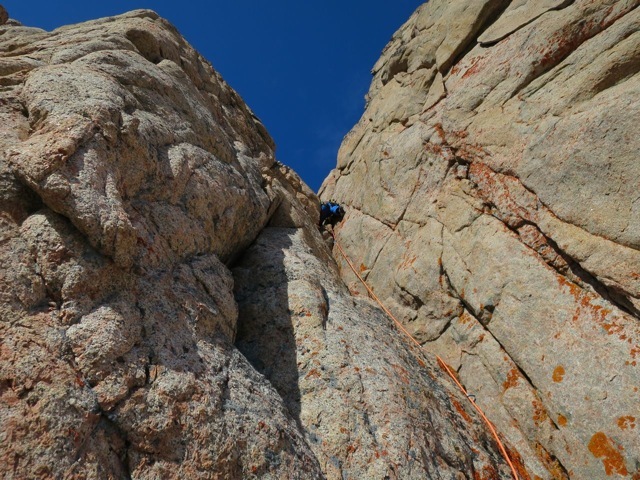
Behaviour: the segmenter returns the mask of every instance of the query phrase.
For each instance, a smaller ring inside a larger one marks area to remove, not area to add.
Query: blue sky
[[[277,145],[276,155],[279,160],[295,169],[315,191],[335,164],[337,151],[342,138],[358,120],[364,110],[364,96],[371,80],[370,71],[391,36],[424,0],[211,0],[207,1],[127,0],[105,2],[33,0],[0,0],[11,16],[24,24],[50,30],[63,25],[115,14],[138,8],[151,8],[173,23],[187,40],[210,61],[264,123]]]

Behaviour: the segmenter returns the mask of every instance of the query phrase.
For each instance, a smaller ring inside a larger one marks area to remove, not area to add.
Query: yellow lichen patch
[[[632,416],[622,416],[624,417],[620,417],[617,421],[618,426],[621,430],[634,429],[636,426],[636,418]]]
[[[588,445],[590,452],[597,458],[601,458],[604,466],[606,475],[611,475],[614,473],[621,475],[628,475],[623,456],[620,454],[621,447],[615,445],[613,441],[602,432],[597,432],[592,437]]]
[[[565,370],[563,366],[557,366],[554,370],[552,375],[553,381],[557,383],[562,382],[565,374]]]

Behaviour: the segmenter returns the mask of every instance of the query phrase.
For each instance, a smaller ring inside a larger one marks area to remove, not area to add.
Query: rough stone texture
[[[509,474],[497,449],[483,450],[492,440],[476,417],[466,410],[466,401],[434,362],[413,351],[380,309],[366,299],[353,300],[328,256],[329,252],[316,230],[271,226],[263,231],[234,270],[240,314],[237,346],[279,392],[292,416],[305,428],[305,435],[327,477],[341,479],[384,478],[469,478],[508,478]]]
[[[1,477],[5,478],[238,478],[252,475],[270,478],[322,478],[319,466],[298,425],[291,419],[276,391],[233,346],[238,321],[232,275],[225,264],[241,253],[265,225],[280,194],[273,189],[266,192],[260,171],[274,165],[272,141],[244,103],[170,25],[151,11],[138,12],[47,32],[25,27],[7,27],[0,38],[2,93],[0,139],[1,235],[0,250],[1,316]]]
[[[476,2],[432,0],[421,7],[394,36],[375,66],[365,115],[342,142],[337,167],[324,183],[321,195],[344,203],[348,213],[336,236],[377,293],[429,352],[439,353],[451,364],[503,435],[517,448],[530,475],[537,478],[636,478],[640,473],[640,437],[638,433],[640,372],[640,207],[637,120],[640,116],[640,11],[637,0]],[[353,287],[358,282],[344,262],[339,261],[343,278]]]
[[[482,45],[489,45],[498,41],[504,38],[518,29],[528,24],[539,17],[545,12],[556,9],[561,9],[569,5],[574,0],[515,0],[510,2],[507,8],[499,17],[499,18],[478,36],[477,41]]]
[[[411,350],[378,308],[366,299],[353,300],[317,228],[319,201],[291,170],[274,160],[272,139],[238,96],[171,26],[151,11],[143,10],[47,32],[17,25],[0,27],[0,477],[8,479],[37,478],[274,478],[506,478],[510,471],[485,427],[433,360]]]

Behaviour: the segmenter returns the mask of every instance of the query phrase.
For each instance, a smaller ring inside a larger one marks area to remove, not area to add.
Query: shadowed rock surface
[[[640,473],[640,391],[640,215],[638,119],[640,115],[640,11],[637,1],[455,1],[433,0],[420,7],[392,39],[374,68],[366,112],[341,145],[337,167],[322,186],[321,195],[344,203],[348,213],[336,236],[376,292],[429,352],[444,356],[501,432],[519,450],[528,472],[535,478],[636,478]],[[361,288],[354,275],[338,255],[342,277],[351,287]]]
[[[410,349],[376,305],[365,299],[353,299],[317,229],[319,201],[291,170],[275,161],[273,140],[238,96],[169,24],[151,11],[139,11],[47,32],[10,21],[0,28],[0,470],[1,478],[274,478],[508,478],[509,470],[485,427],[432,359]]]

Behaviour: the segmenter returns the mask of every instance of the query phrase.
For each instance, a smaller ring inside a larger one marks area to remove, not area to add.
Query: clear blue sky
[[[185,38],[216,68],[263,122],[277,144],[276,156],[282,162],[294,168],[315,191],[335,164],[337,151],[342,138],[358,120],[364,109],[364,97],[371,79],[369,72],[392,35],[424,0],[226,0],[192,1],[140,0],[88,1],[0,0],[11,16],[24,24],[50,30],[59,26],[121,13],[138,8],[153,9],[176,26]]]

